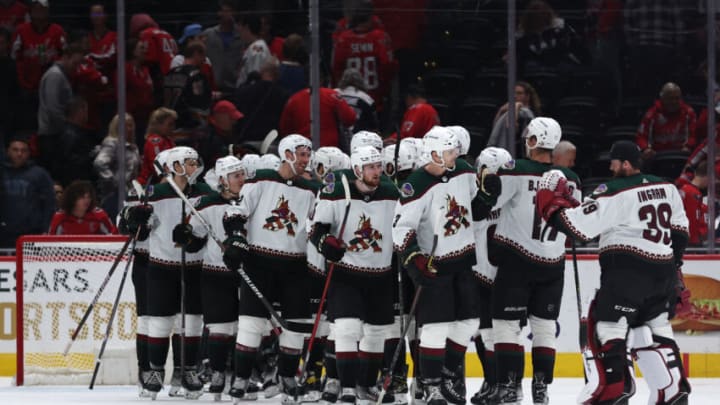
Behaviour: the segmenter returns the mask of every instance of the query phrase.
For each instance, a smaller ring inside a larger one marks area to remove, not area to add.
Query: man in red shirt
[[[354,124],[357,118],[355,111],[331,88],[320,87],[320,143],[317,147],[328,146],[340,147],[340,125],[348,127]],[[289,98],[280,117],[279,132],[281,137],[291,134],[300,134],[311,139],[310,104],[310,89],[303,89]]]
[[[440,121],[437,111],[429,104],[425,98],[423,89],[419,86],[411,86],[406,97],[406,103],[407,109],[404,114],[400,129],[401,139],[409,137],[422,138],[433,126],[440,125]],[[385,144],[390,144],[395,143],[396,133],[385,139]]]
[[[146,50],[145,62],[149,69],[153,80],[156,101],[158,105],[162,103],[162,99],[163,77],[170,71],[172,59],[178,52],[178,47],[176,42],[170,34],[159,28],[157,23],[147,14],[136,14],[131,18],[130,27],[130,38],[135,37],[146,44]]]
[[[709,181],[707,174],[707,162],[703,161],[698,166],[694,177],[691,182],[683,185],[679,191],[682,198],[685,211],[689,221],[689,244],[694,245],[700,245],[705,239],[707,235],[707,205],[703,201],[703,193],[706,189]]]
[[[109,30],[107,26],[107,14],[106,16],[103,4],[95,4],[90,7],[90,18],[93,29],[89,34],[90,48],[90,56],[97,64],[99,70],[107,76],[115,66],[116,60],[116,56],[117,36],[116,32]]]
[[[365,82],[368,94],[376,101],[378,111],[382,111],[383,101],[385,97],[389,95],[392,80],[397,70],[397,62],[394,60],[390,38],[384,30],[375,27],[370,8],[361,8],[354,13],[350,21],[351,29],[344,31],[337,36],[334,42],[332,64],[333,82],[338,83],[344,71],[348,68],[357,69],[361,74]]]
[[[18,25],[28,20],[28,7],[20,1],[12,0],[0,0],[0,28],[5,28],[11,33],[13,33]]]
[[[681,89],[676,83],[668,82],[662,87],[659,100],[647,111],[641,122],[636,138],[636,142],[643,152],[643,159],[651,159],[658,151],[691,151],[696,145],[695,131],[696,125],[696,115],[692,108],[683,102]]]

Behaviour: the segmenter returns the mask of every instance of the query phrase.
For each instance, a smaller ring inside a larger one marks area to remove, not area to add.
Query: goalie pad
[[[650,404],[678,404],[687,403],[687,397],[690,391],[690,386],[685,375],[679,350],[674,340],[652,334],[650,327],[643,326],[633,329],[632,353],[649,387],[650,393]]]

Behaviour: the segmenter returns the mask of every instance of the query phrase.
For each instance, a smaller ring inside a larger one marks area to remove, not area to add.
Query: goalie
[[[590,310],[588,325],[589,348],[585,362],[588,384],[579,397],[580,404],[627,404],[635,390],[626,358],[626,351],[629,347],[650,389],[650,404],[687,404],[690,388],[669,320],[674,315],[677,300],[681,306],[689,296],[685,293],[681,269],[682,257],[687,241],[688,222],[679,193],[674,185],[654,176],[641,173],[639,169],[641,152],[633,142],[619,141],[612,145],[610,169],[615,177],[608,182],[600,185],[582,205],[573,208],[565,177],[556,170],[545,173],[539,185],[536,208],[546,221],[568,235],[586,241],[599,235],[601,284]]]

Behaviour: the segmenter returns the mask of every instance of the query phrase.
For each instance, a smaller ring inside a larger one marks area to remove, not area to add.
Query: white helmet
[[[185,169],[186,160],[193,159],[197,161],[197,168],[193,174],[188,177],[188,182],[193,185],[204,169],[203,164],[196,150],[190,147],[184,146],[178,146],[169,150],[166,159],[166,164],[171,172],[176,175],[186,175],[186,167]],[[177,171],[175,168],[175,163],[177,163],[182,167],[182,171]]]
[[[445,168],[447,167],[443,157],[443,152],[455,150],[459,154],[459,144],[456,137],[449,130],[444,127],[438,126],[434,126],[431,130],[426,133],[423,139],[423,159],[427,162],[435,164]],[[442,163],[435,162],[432,158],[432,152],[436,152]]]
[[[514,159],[508,151],[502,148],[496,147],[486,147],[477,158],[475,163],[476,169],[480,172],[484,167],[487,168],[489,173],[494,174],[501,168],[513,169],[514,165]]]
[[[552,118],[546,117],[536,117],[530,121],[523,134],[527,148],[532,149],[539,148],[552,150],[560,142],[562,134],[561,128],[558,122]],[[537,140],[536,146],[532,147],[527,146],[528,138],[535,136]]]
[[[362,169],[365,165],[377,163],[381,163],[382,165],[383,159],[381,153],[372,146],[360,146],[351,154],[351,163],[353,171],[357,178],[362,179]]]
[[[156,156],[154,160],[155,164],[153,165],[156,173],[159,176],[163,176],[167,173],[165,173],[159,169],[164,168],[167,163],[167,156],[170,150],[171,149],[165,149],[167,150],[160,151]],[[158,168],[158,164],[159,166],[160,168]]]
[[[405,143],[409,145],[414,151],[414,157],[415,161],[414,168],[425,166],[423,165],[429,162],[424,160],[423,154],[424,146],[424,141],[420,138],[409,137],[401,139],[401,144]]]
[[[271,153],[266,153],[259,158],[259,164],[261,169],[278,170],[281,164],[280,158],[276,155]]]
[[[307,138],[301,135],[297,134],[291,134],[282,138],[279,143],[278,149],[278,153],[282,162],[287,160],[285,156],[285,151],[290,151],[293,155],[293,160],[288,163],[295,163],[295,153],[297,148],[302,147],[306,147],[312,150],[312,145],[311,141]]]
[[[256,174],[256,171],[261,169],[261,159],[259,155],[255,154],[245,154],[241,160],[245,170],[245,178],[247,179],[254,178]]]
[[[341,151],[339,156],[338,154],[339,165],[338,169],[340,170],[344,170],[352,168],[351,167],[351,160],[350,156]]]
[[[458,141],[460,146],[460,155],[467,155],[469,151],[471,142],[471,138],[469,133],[465,127],[459,126],[447,126],[447,130],[454,134]]]
[[[313,153],[313,157],[311,163],[313,174],[318,178],[322,178],[331,172],[341,169],[344,162],[344,155],[340,149],[336,147],[322,147]]]
[[[216,160],[215,167],[207,171],[204,177],[206,183],[212,188],[219,191],[222,191],[222,184],[219,179],[227,179],[228,174],[240,171],[245,175],[245,169],[240,159],[234,156],[226,156]]]
[[[391,176],[393,175],[396,169],[399,171],[411,170],[416,167],[417,155],[417,150],[415,142],[410,142],[410,139],[415,139],[413,138],[401,139],[399,152],[397,158],[397,168],[395,168],[395,153],[396,145],[388,145],[383,151],[383,166],[386,175]]]
[[[373,146],[377,151],[381,151],[383,147],[383,142],[381,137],[376,133],[368,131],[359,131],[352,136],[350,144],[350,150],[352,155],[355,149],[361,146]]]

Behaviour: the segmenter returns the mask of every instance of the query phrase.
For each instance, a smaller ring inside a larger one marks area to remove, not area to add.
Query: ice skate
[[[257,400],[258,396],[258,390],[256,385],[250,383],[249,379],[243,379],[236,377],[229,391],[229,395],[233,398],[234,405],[243,401],[252,401]]]
[[[159,391],[161,391],[163,387],[163,383],[165,374],[164,370],[152,370],[145,373],[145,378],[143,382],[144,389],[148,391],[148,396],[153,400],[155,400]]]
[[[424,387],[424,402],[428,405],[447,405],[448,401],[444,397],[441,391],[440,385],[432,384],[433,385],[427,384]]]
[[[327,378],[323,390],[321,397],[322,402],[329,404],[335,404],[339,398],[340,394],[340,380],[332,378]]]
[[[357,405],[369,405],[376,404],[379,398],[380,391],[374,386],[370,387],[361,387],[356,387]],[[387,404],[394,403],[395,399],[393,395],[389,392],[387,392],[382,399],[382,403]]]
[[[443,367],[442,376],[442,381],[440,386],[443,397],[450,403],[457,405],[464,405],[466,401],[465,397],[466,393],[464,381],[464,377],[456,373],[452,373]]]
[[[354,388],[342,388],[341,392],[339,396],[339,404],[344,405],[355,404],[357,400],[356,392]]]
[[[182,386],[182,373],[180,367],[174,367],[171,377],[170,388],[167,394],[171,397],[184,397],[184,394]]]
[[[414,378],[410,388],[411,405],[426,405],[424,399],[424,385],[419,378]]]
[[[395,400],[395,405],[406,405],[408,402],[408,395],[409,389],[407,383],[407,367],[405,367],[405,371],[401,374],[393,375],[391,381],[390,385],[387,392],[392,394]]]
[[[533,403],[535,405],[547,405],[549,402],[549,398],[547,390],[547,385],[544,381],[544,376],[541,374],[536,374],[533,379],[531,386]]]
[[[282,390],[281,403],[284,404],[300,404],[303,394],[303,389],[299,386],[295,377],[288,377],[280,376],[280,386]]]
[[[491,386],[485,380],[482,385],[480,390],[471,398],[470,402],[475,405],[490,405],[494,404],[497,399],[497,392],[498,390],[496,385]]]
[[[226,384],[225,372],[213,371],[210,378],[209,383],[208,392],[213,394],[214,398],[216,402],[221,400]]]

